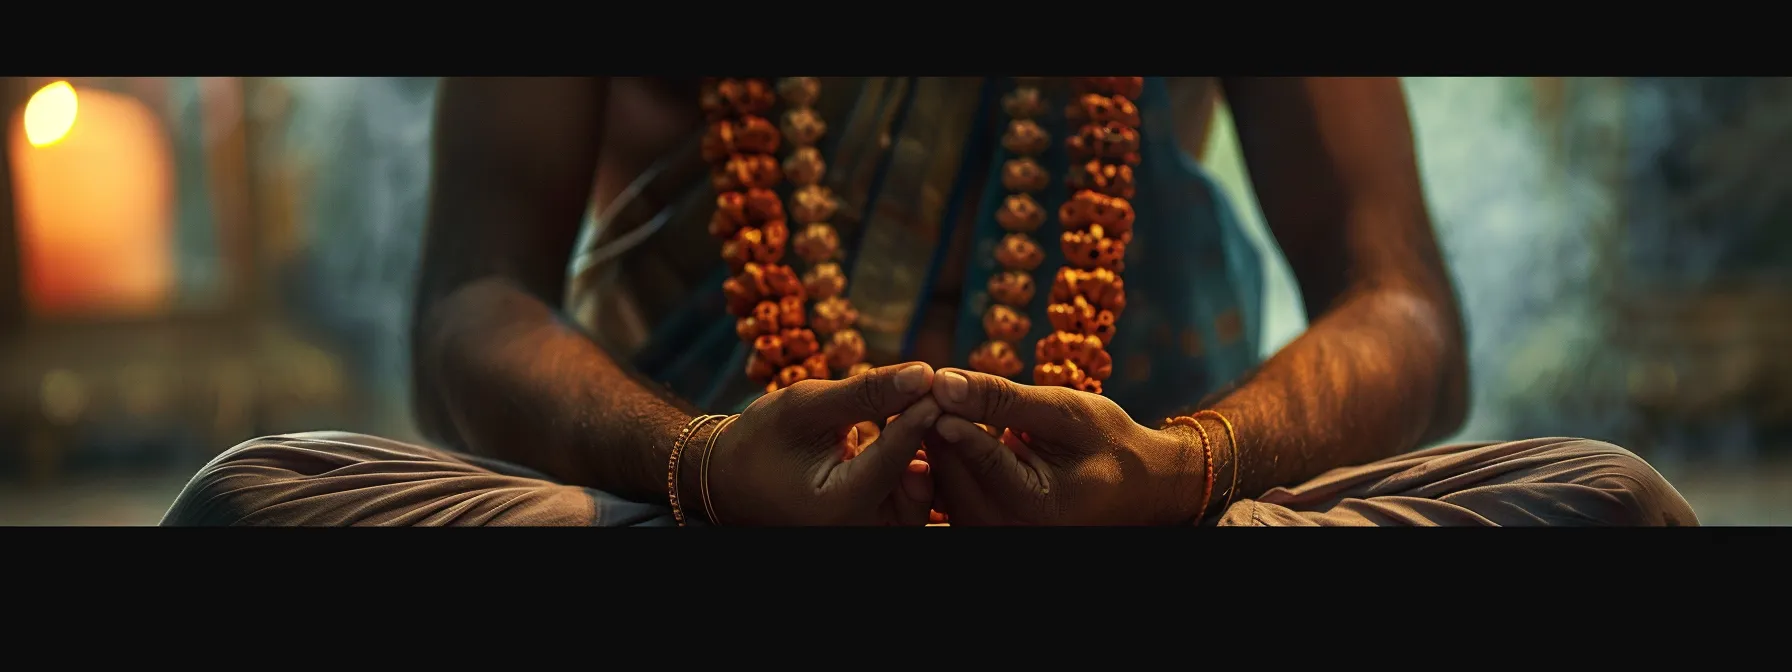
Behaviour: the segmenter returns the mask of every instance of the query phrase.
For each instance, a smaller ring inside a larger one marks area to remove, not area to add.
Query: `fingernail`
[[[926,366],[919,364],[914,364],[898,372],[895,378],[895,386],[898,391],[905,393],[914,393],[922,390],[925,384]]]
[[[959,423],[942,424],[936,428],[941,437],[951,442],[956,443],[960,441],[963,437]]]
[[[964,402],[969,381],[962,375],[956,372],[949,371],[938,375],[938,382],[947,400],[954,402]]]

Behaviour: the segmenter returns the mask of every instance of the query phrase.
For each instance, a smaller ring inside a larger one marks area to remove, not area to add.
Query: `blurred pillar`
[[[257,243],[258,229],[252,198],[252,167],[248,141],[249,125],[246,95],[246,78],[211,77],[199,79],[202,122],[205,129],[209,190],[217,220],[217,232],[230,286],[228,309],[237,314],[255,314],[258,310],[262,280]]]
[[[246,196],[245,211],[244,243],[250,276],[244,280],[253,283],[252,301],[257,315],[271,316],[278,305],[268,240],[268,227],[271,207],[268,195],[268,175],[271,167],[265,164],[271,153],[265,149],[283,128],[285,105],[284,92],[277,79],[264,77],[244,77],[239,80],[237,94],[241,102],[243,175],[242,192]]]

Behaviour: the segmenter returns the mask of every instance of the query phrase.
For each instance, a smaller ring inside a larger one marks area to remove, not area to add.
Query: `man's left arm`
[[[1295,273],[1310,323],[1308,330],[1207,407],[1231,420],[1239,443],[1233,447],[1218,426],[1209,433],[1225,445],[1215,455],[1214,505],[1227,496],[1235,467],[1239,492],[1252,493],[1309,479],[1330,469],[1382,459],[1447,435],[1460,426],[1468,403],[1463,321],[1423,199],[1406,99],[1396,78],[1249,78],[1224,81],[1248,168],[1266,220]]]

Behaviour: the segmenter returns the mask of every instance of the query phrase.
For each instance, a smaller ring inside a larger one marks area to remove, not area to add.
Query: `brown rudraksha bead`
[[[1084,77],[1073,80],[1073,86],[1078,93],[1091,93],[1110,96],[1120,96],[1137,101],[1142,94],[1144,83],[1144,77]]]
[[[779,373],[775,383],[779,389],[789,387],[810,378],[809,372],[805,367],[798,365],[784,367]]]
[[[809,295],[819,300],[839,296],[844,292],[846,284],[846,278],[841,268],[837,263],[829,262],[824,262],[811,267],[803,276],[803,283]]]
[[[813,330],[801,328],[789,328],[778,333],[783,340],[783,347],[791,360],[800,360],[816,355],[821,351]]]
[[[1040,91],[1034,87],[1019,87],[1004,97],[1003,108],[1008,116],[1018,119],[1032,119],[1037,117],[1045,111],[1046,104]]]
[[[738,243],[743,249],[745,258],[754,263],[765,264],[775,264],[782,259],[785,248],[784,243],[787,236],[786,230],[782,223],[768,223],[766,228],[749,227],[741,230],[733,242]],[[771,224],[776,224],[775,230]]]
[[[1129,201],[1086,190],[1077,192],[1059,208],[1060,221],[1065,231],[1082,231],[1094,225],[1101,225],[1105,236],[1129,241],[1135,216],[1134,210]]]
[[[1025,119],[1016,119],[1011,122],[1002,140],[1003,147],[1009,151],[1022,156],[1035,156],[1043,152],[1050,144],[1050,135],[1033,121]]]
[[[820,95],[820,83],[818,79],[813,77],[788,77],[780,80],[777,86],[777,91],[787,106],[794,107],[808,107],[813,105]]]
[[[1083,268],[1099,268],[1121,270],[1127,244],[1121,241],[1086,232],[1068,231],[1061,235],[1061,244],[1066,263]]]
[[[1005,377],[1011,377],[1019,373],[1023,367],[1023,363],[1011,345],[1005,341],[994,340],[984,342],[970,354],[970,366],[977,371]]]
[[[763,322],[754,317],[745,317],[737,320],[736,325],[737,337],[744,342],[751,342],[760,336],[778,333],[776,322]]]
[[[769,300],[759,302],[755,307],[752,317],[756,320],[765,325],[772,325],[772,329],[775,330],[779,320],[780,311],[776,302]]]
[[[1076,297],[1069,302],[1057,302],[1049,304],[1047,308],[1048,320],[1056,331],[1080,333],[1090,333],[1096,320],[1097,310],[1081,297]]]
[[[818,301],[814,304],[811,325],[820,334],[825,336],[849,329],[856,323],[858,313],[849,302],[839,297],[832,297]]]
[[[768,296],[797,296],[806,298],[806,293],[800,280],[794,271],[788,265],[764,265],[763,277]]]
[[[782,172],[777,160],[773,156],[762,154],[742,154],[732,156],[719,168],[712,173],[712,186],[717,192],[734,191],[749,189],[771,189],[782,179]]]
[[[1047,172],[1035,161],[1029,157],[1006,161],[1002,171],[1002,183],[1004,188],[1012,192],[1030,193],[1040,191],[1046,187],[1049,179]]]
[[[770,109],[775,102],[775,94],[767,83],[758,79],[735,79],[730,78],[716,80],[705,85],[700,98],[701,107],[712,121],[732,117],[751,115],[762,115]]]
[[[782,297],[779,301],[779,316],[778,323],[781,328],[795,328],[803,326],[806,322],[804,297],[792,295]]]
[[[781,337],[775,334],[757,337],[753,342],[754,355],[778,367],[784,366],[789,360]]]
[[[840,242],[836,230],[830,225],[823,223],[813,223],[804,227],[795,240],[794,245],[798,255],[806,261],[812,264],[834,259],[838,253]]]
[[[791,195],[792,206],[789,214],[797,221],[807,223],[829,221],[837,211],[838,203],[831,191],[819,185],[811,185],[799,188]]]
[[[1135,165],[1139,163],[1140,136],[1135,129],[1116,123],[1085,125],[1065,143],[1072,159],[1081,161],[1095,158]]]
[[[1016,194],[1007,197],[996,214],[997,221],[1004,230],[1016,233],[1029,233],[1038,229],[1043,223],[1046,217],[1046,211],[1028,194]]]
[[[829,369],[825,355],[817,353],[804,359],[802,365],[807,372],[809,378],[813,379],[824,380],[830,378]]]
[[[825,172],[826,164],[819,151],[813,147],[800,147],[787,156],[781,165],[785,178],[792,184],[798,187],[814,185],[819,181]]]
[[[1060,268],[1054,280],[1051,295],[1052,302],[1067,302],[1076,297],[1084,297],[1097,308],[1113,311],[1116,315],[1124,311],[1126,304],[1124,280],[1112,271],[1104,268],[1085,270],[1065,267]]]
[[[866,345],[862,335],[854,329],[844,329],[831,334],[823,351],[831,368],[836,369],[848,369],[854,364],[861,362],[864,358]]]
[[[1044,260],[1043,251],[1031,238],[1023,234],[1009,234],[1000,241],[995,253],[998,262],[1005,270],[1025,271],[1029,272],[1037,268]]]
[[[1074,190],[1087,190],[1111,197],[1129,199],[1134,197],[1136,189],[1132,167],[1123,164],[1105,163],[1098,160],[1090,160],[1081,164],[1072,165],[1067,178],[1067,185]]]
[[[781,127],[786,140],[796,146],[811,146],[826,133],[827,127],[826,123],[816,111],[810,108],[795,108],[786,112],[783,118]]]
[[[727,278],[723,284],[723,290],[729,314],[739,317],[748,316],[763,296],[752,288],[748,282],[744,282],[740,276]]]
[[[1067,107],[1066,117],[1069,122],[1078,126],[1090,124],[1103,125],[1114,123],[1127,127],[1137,129],[1140,125],[1140,112],[1131,100],[1123,96],[1112,96],[1090,93],[1081,96]]]
[[[1059,331],[1048,335],[1038,342],[1035,349],[1036,358],[1040,361],[1066,361],[1074,363],[1086,375],[1098,379],[1105,379],[1111,371],[1111,357],[1105,352],[1105,347],[1097,337],[1091,335]]]
[[[1031,327],[1030,318],[1011,307],[997,304],[985,311],[983,325],[989,338],[1010,343],[1017,343],[1027,334]]]
[[[712,164],[719,164],[736,154],[775,154],[780,144],[780,134],[767,118],[755,116],[746,116],[736,119],[722,120],[711,123],[702,140],[700,152],[703,160]]]
[[[990,279],[987,287],[990,297],[997,303],[1012,306],[1024,306],[1030,302],[1035,292],[1035,284],[1031,276],[1024,272],[1008,271],[993,275]]]
[[[1055,361],[1053,362],[1041,362],[1035,366],[1034,381],[1036,385],[1051,386],[1076,387],[1084,377],[1083,373],[1074,363],[1066,361]]]

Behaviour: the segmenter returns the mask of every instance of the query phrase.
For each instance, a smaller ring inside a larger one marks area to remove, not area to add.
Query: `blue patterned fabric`
[[[992,253],[1004,234],[993,218],[1004,197],[997,171],[1011,157],[988,129],[1011,82],[1003,79],[908,78],[882,90],[883,125],[864,129],[830,120],[830,127],[880,134],[888,150],[872,158],[841,157],[836,153],[859,147],[850,136],[823,147],[833,171],[854,171],[835,182],[856,187],[842,197],[850,211],[836,219],[847,247],[848,295],[862,314],[861,324],[875,364],[893,363],[910,355],[925,301],[965,208],[976,208],[952,364],[966,367],[970,351],[984,340],[980,317],[990,302],[984,287],[997,268]],[[1124,271],[1128,302],[1110,349],[1116,367],[1104,390],[1138,421],[1150,424],[1189,405],[1259,363],[1263,288],[1262,263],[1221,188],[1175,141],[1168,90],[1162,78],[1147,78],[1140,105],[1143,143],[1134,202],[1137,217]],[[719,286],[725,272],[719,261],[714,280],[693,293],[684,309],[661,326],[634,364],[644,372],[710,409],[741,409],[762,391],[744,380],[745,347],[733,339],[732,319],[723,312]],[[1033,327],[1021,349],[1028,367],[1018,378],[1030,381],[1033,342],[1050,332],[1045,299],[1054,271],[1063,263],[1056,212],[1069,194],[1062,181],[1069,164],[1060,140],[1073,132],[1062,115],[1063,101],[1053,100],[1053,111],[1039,122],[1054,138],[1053,148],[1039,159],[1056,179],[1039,200],[1052,215],[1036,235],[1048,257],[1035,275],[1041,290],[1031,305]],[[969,194],[975,171],[988,171],[987,189]]]

